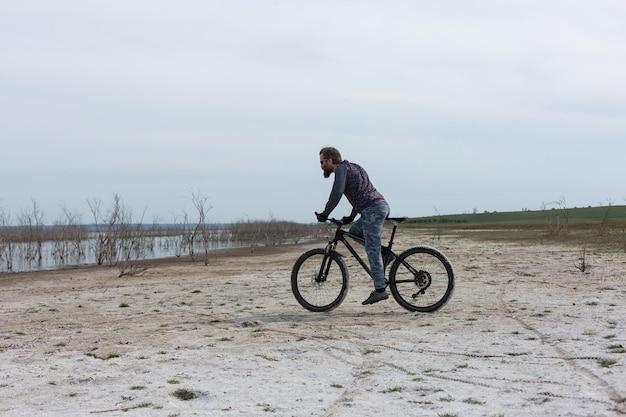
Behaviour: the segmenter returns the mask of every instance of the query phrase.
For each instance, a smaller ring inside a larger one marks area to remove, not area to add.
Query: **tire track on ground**
[[[431,378],[448,381],[466,384],[474,386],[496,390],[502,390],[504,386],[491,384],[477,380],[481,379],[487,381],[497,381],[506,383],[507,390],[531,395],[534,393],[514,385],[529,385],[540,386],[545,385],[566,386],[563,381],[520,379],[522,378],[485,377],[473,376],[470,378],[452,377],[445,375],[433,373],[422,373],[423,377]],[[479,355],[473,354],[422,349],[411,350],[401,349],[391,346],[378,344],[371,346],[393,350],[403,353],[427,354],[432,356],[453,357],[464,357],[473,359],[492,360],[500,361],[508,357],[504,355]],[[384,362],[385,365],[408,375],[414,375],[415,372],[394,363]],[[539,393],[546,397],[576,400],[580,398],[579,396],[571,396],[546,392]],[[589,398],[588,401],[610,406],[615,404],[612,402]],[[558,357],[545,357],[545,359],[562,359],[560,356]]]
[[[336,346],[336,339],[329,338],[328,335],[322,334],[313,326],[309,326],[308,331],[313,333],[306,335],[302,332],[295,332],[282,329],[267,329],[279,333],[314,340],[322,346],[325,353],[336,360],[341,361],[354,367],[352,384],[344,389],[342,393],[326,410],[321,416],[326,417],[331,417],[337,413],[341,414],[340,410],[344,407],[349,407],[361,391],[368,391],[368,383],[362,384],[372,373],[372,369],[382,366],[392,369],[408,376],[416,376],[416,371],[395,363],[378,358],[375,354],[384,351],[393,351],[404,354],[416,355],[420,357],[424,355],[451,358],[456,357],[499,362],[510,357],[503,355],[484,355],[419,348],[411,349],[405,349],[381,343],[367,343],[368,338],[356,331],[342,327],[341,335],[348,336],[342,341],[352,346],[359,345],[358,349],[349,349]],[[523,379],[519,378],[487,377],[472,376],[464,378],[459,376],[452,376],[430,373],[419,373],[422,377],[474,386],[498,391],[503,389],[504,383],[508,390],[531,396],[537,394],[535,391],[521,388],[521,386],[528,385],[539,387],[551,385],[565,387],[564,381]],[[580,400],[579,396],[550,393],[542,390],[539,394],[545,397],[574,400]],[[354,358],[346,359],[346,354],[352,354],[355,350],[360,352],[360,365],[356,366]],[[585,400],[609,407],[615,404],[609,401],[590,398]],[[542,358],[547,360],[562,359],[560,356]],[[408,360],[409,363],[419,362],[419,360]],[[571,358],[576,359],[591,359],[589,358]],[[337,326],[332,326],[335,331]]]
[[[576,363],[577,360],[586,359],[598,360],[598,357],[573,357],[566,351],[553,343],[550,342],[550,336],[540,331],[530,324],[515,314],[515,311],[509,308],[505,303],[504,298],[507,284],[511,284],[515,280],[511,279],[501,285],[497,299],[499,309],[508,317],[530,333],[534,334],[543,345],[547,346],[556,353],[556,359],[560,360],[569,366],[576,372],[582,376],[592,381],[602,388],[607,396],[611,401],[617,411],[623,414],[626,413],[626,408],[623,403],[623,399],[617,390],[609,383],[587,368]]]

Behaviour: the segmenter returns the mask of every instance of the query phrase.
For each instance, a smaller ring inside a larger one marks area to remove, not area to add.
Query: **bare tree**
[[[546,229],[546,236],[557,236],[567,234],[569,226],[569,214],[564,197],[560,200],[546,203],[547,202],[542,202],[542,210],[548,222]]]
[[[262,222],[254,221],[249,219],[245,220],[241,220],[231,225],[231,233],[232,239],[238,242],[244,243],[251,246],[257,245],[261,242],[261,238],[263,229]]]
[[[581,251],[580,255],[574,263],[575,267],[579,270],[584,273],[585,272],[591,267],[587,259],[587,246],[586,242],[581,250]]]
[[[88,239],[88,233],[85,226],[83,226],[81,217],[78,213],[72,212],[64,205],[62,208],[62,216],[54,222],[54,230],[52,238],[53,242],[53,249],[52,254],[56,261],[63,264],[67,262],[70,257],[79,259],[85,255],[85,246],[84,242]]]
[[[259,232],[262,237],[264,246],[272,246],[276,245],[280,243],[280,227],[278,223],[274,217],[272,213],[270,213],[268,221],[264,222],[258,222]]]
[[[209,198],[199,191],[191,191],[191,199],[199,219],[190,235],[189,244],[189,251],[192,261],[196,261],[197,257],[195,250],[196,239],[199,239],[203,252],[205,265],[208,265],[208,256],[211,239],[212,239],[211,232],[207,224],[207,213],[213,208],[209,203]]]
[[[33,200],[31,210],[23,210],[18,217],[18,221],[20,233],[20,239],[24,245],[25,249],[23,256],[28,261],[36,261],[39,266],[41,264],[43,255],[44,228],[43,219],[43,214],[34,200]]]
[[[281,221],[281,225],[283,232],[283,241],[291,241],[297,245],[301,240],[313,237],[313,228],[310,226],[305,224],[287,221]]]
[[[119,224],[122,217],[122,204],[121,197],[115,193],[113,197],[114,201],[110,210],[104,213],[102,211],[102,205],[101,200],[95,198],[91,201],[88,201],[89,208],[93,216],[95,229],[95,237],[94,246],[95,260],[97,265],[102,265],[106,263],[110,266],[117,264],[118,248],[118,242],[120,230]]]
[[[102,265],[107,257],[107,251],[106,249],[109,245],[109,241],[110,237],[105,226],[100,223],[104,220],[102,218],[101,207],[102,203],[100,199],[95,198],[87,202],[93,217],[95,231],[95,235],[93,244],[93,248],[95,256],[95,261],[97,265]]]
[[[277,220],[271,217],[270,220],[264,221],[242,220],[235,223],[230,227],[231,236],[234,241],[244,243],[251,246],[260,245],[270,246],[279,245],[289,241],[297,243],[304,238],[314,236],[317,229],[309,226],[293,222]]]
[[[88,203],[94,219],[95,227],[95,236],[94,251],[97,265],[106,263],[110,266],[118,265],[120,272],[119,276],[136,275],[146,269],[138,267],[138,260],[145,258],[146,250],[147,232],[142,222],[143,216],[138,223],[133,223],[132,211],[124,205],[120,195],[114,194],[112,207],[106,212],[102,211],[100,200],[94,199]]]
[[[13,261],[14,237],[14,230],[11,226],[11,222],[10,215],[0,206],[0,263],[4,257],[6,264],[6,270],[12,271],[13,267],[12,263]]]
[[[186,212],[183,212],[183,220],[180,224],[175,218],[174,223],[177,229],[177,233],[173,236],[168,239],[170,247],[172,247],[173,253],[179,259],[186,251],[188,239],[187,233],[188,231],[188,216]]]
[[[121,256],[119,267],[120,272],[119,277],[126,276],[135,276],[148,269],[145,267],[139,266],[138,261],[145,258],[147,249],[146,247],[148,239],[147,232],[143,224],[143,215],[138,223],[133,224],[132,219],[132,212],[122,207],[121,214],[119,248],[120,258]]]

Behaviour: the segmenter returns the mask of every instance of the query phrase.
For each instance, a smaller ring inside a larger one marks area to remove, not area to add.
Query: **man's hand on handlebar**
[[[319,213],[315,212],[318,222],[322,223],[327,222],[333,223],[339,227],[343,226],[342,225],[351,223],[354,219],[352,219],[348,216],[347,216],[342,219],[340,219],[330,218],[322,213]]]
[[[350,216],[345,216],[341,219],[342,221],[342,223],[347,225],[348,224],[352,223],[354,220],[354,218]]]

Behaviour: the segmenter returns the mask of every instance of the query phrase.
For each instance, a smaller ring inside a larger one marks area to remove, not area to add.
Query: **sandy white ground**
[[[391,299],[368,307],[361,306],[372,284],[357,268],[351,268],[351,289],[344,303],[331,313],[310,313],[298,305],[290,291],[290,270],[297,256],[311,245],[256,251],[243,257],[214,257],[208,265],[177,262],[152,267],[142,277],[116,278],[117,269],[92,269],[0,276],[0,416],[377,416],[613,416],[626,414],[626,255],[622,253],[589,253],[590,273],[581,273],[575,266],[577,248],[480,242],[459,238],[419,238],[413,231],[403,230],[397,249],[423,243],[440,248],[450,259],[456,271],[456,288],[450,303],[434,314],[416,314],[405,311]],[[171,394],[181,388],[198,394],[196,399],[182,401]]]

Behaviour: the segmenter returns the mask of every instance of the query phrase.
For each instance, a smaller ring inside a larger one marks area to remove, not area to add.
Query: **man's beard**
[[[324,168],[323,170],[323,174],[325,178],[329,178],[330,176],[333,172],[332,168]]]

